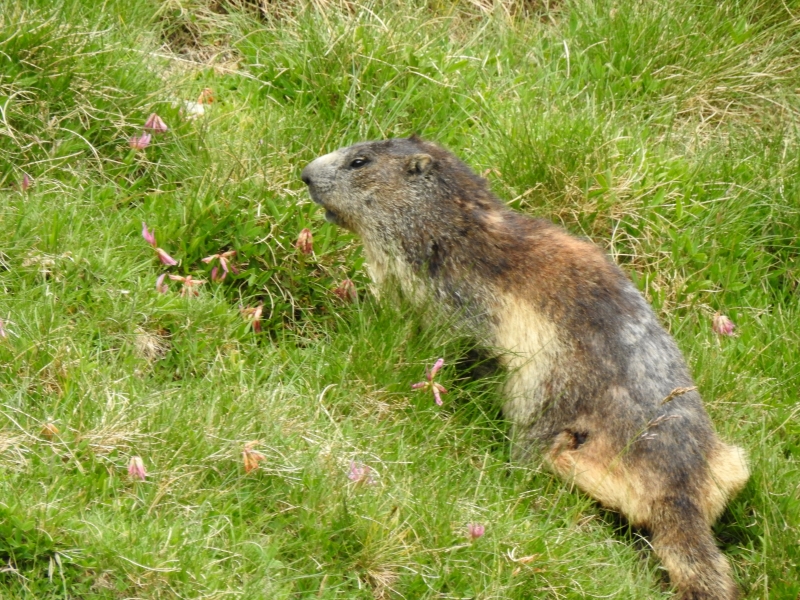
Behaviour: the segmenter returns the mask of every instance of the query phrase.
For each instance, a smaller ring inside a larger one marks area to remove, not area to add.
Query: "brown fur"
[[[551,469],[610,508],[622,512],[632,524],[651,531],[653,546],[683,600],[717,599],[730,600],[739,597],[728,563],[715,545],[710,527],[729,499],[743,487],[749,475],[743,451],[717,439],[678,347],[628,278],[594,244],[574,238],[551,223],[513,212],[492,195],[486,183],[447,150],[414,137],[407,139],[357,144],[316,159],[302,172],[313,199],[326,209],[326,218],[362,236],[372,278],[378,285],[395,278],[412,299],[433,299],[461,313],[487,344],[502,350],[501,361],[509,368],[504,414],[513,422],[518,457],[539,450]]]

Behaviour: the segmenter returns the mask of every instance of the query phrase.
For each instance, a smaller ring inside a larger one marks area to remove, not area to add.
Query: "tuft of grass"
[[[512,598],[669,597],[662,573],[643,536],[536,465],[512,463],[497,374],[456,328],[371,296],[358,240],[324,222],[299,181],[299,169],[320,153],[364,139],[420,134],[448,146],[489,179],[496,192],[518,210],[552,219],[603,246],[629,273],[682,346],[720,434],[749,452],[753,476],[715,528],[747,598],[796,598],[800,539],[798,379],[800,180],[800,55],[800,13],[790,4],[769,0],[725,0],[714,3],[480,0],[314,2],[11,0],[0,14],[0,253],[0,500],[0,597],[16,598],[240,597],[245,598]],[[443,408],[410,387],[439,356],[447,360],[439,377],[449,390]],[[204,279],[196,295],[156,291],[156,278],[165,273]],[[154,111],[170,125],[139,153],[127,144]],[[203,258],[232,249],[236,271],[215,283]],[[165,267],[140,235],[143,221],[179,265]],[[733,318],[737,337],[718,339],[709,327],[716,311]],[[209,87],[215,100],[195,119],[186,107]],[[250,443],[264,458],[250,474],[243,469],[242,450]],[[303,227],[314,233],[314,253],[305,256],[294,245]],[[149,474],[142,483],[127,476],[127,464],[141,456]],[[345,302],[332,292],[346,278],[356,285],[357,301]],[[260,334],[239,310],[263,307]],[[370,468],[371,481],[351,481],[351,464]],[[468,524],[485,524],[486,535],[470,542]]]

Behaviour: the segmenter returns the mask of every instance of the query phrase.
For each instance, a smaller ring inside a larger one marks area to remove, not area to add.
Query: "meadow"
[[[298,177],[315,156],[358,141],[417,134],[450,148],[487,179],[498,196],[520,211],[550,219],[598,244],[630,275],[682,348],[721,438],[746,448],[753,476],[714,529],[747,599],[797,599],[800,589],[800,3],[794,0],[4,0],[0,4],[0,598],[147,599],[379,599],[668,598],[674,595],[644,536],[536,463],[513,463],[499,388],[504,374],[474,363],[475,346],[446,321],[432,322],[400,302],[379,301],[371,292],[358,239],[326,222]],[[449,390],[438,407],[429,391],[411,389],[440,356],[446,362],[436,379]],[[737,326],[732,337],[711,330],[714,315],[726,314]],[[314,239],[297,244],[304,228]]]

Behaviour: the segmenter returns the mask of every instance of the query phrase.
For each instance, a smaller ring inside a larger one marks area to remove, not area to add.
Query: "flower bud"
[[[147,475],[147,474],[142,458],[138,456],[133,456],[130,460],[128,467],[128,473],[131,478],[135,480],[144,481]]]
[[[309,255],[313,253],[313,236],[311,232],[308,228],[303,228],[298,237],[297,241],[295,245],[300,252],[305,255]]]
[[[143,128],[151,130],[155,133],[165,133],[169,129],[165,122],[155,113],[151,113],[145,123]]]
[[[146,223],[142,221],[142,236],[148,244],[155,248],[157,245],[156,239],[153,232],[148,230]]]
[[[485,526],[481,524],[475,523],[470,523],[467,528],[468,534],[471,540],[474,541],[481,537],[485,534]]]
[[[129,144],[132,149],[139,151],[144,150],[150,143],[151,139],[151,135],[145,132],[144,132],[139,136],[134,136],[129,139]]]
[[[162,273],[157,279],[155,288],[157,292],[162,294],[167,293],[169,289],[167,284],[163,282],[165,281],[166,273]]]
[[[732,336],[736,325],[726,316],[719,313],[714,315],[712,322],[712,328],[714,332],[721,336]]]
[[[342,300],[346,302],[355,302],[357,299],[357,293],[355,285],[350,279],[344,279],[333,291],[334,294]]]
[[[376,483],[372,468],[367,465],[353,461],[351,461],[347,479],[356,483],[363,483],[370,485]]]

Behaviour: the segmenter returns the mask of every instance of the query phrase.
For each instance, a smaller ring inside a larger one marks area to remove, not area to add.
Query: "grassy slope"
[[[288,5],[266,16],[247,6],[225,12],[200,0],[106,2],[9,0],[0,16],[0,286],[0,313],[9,337],[0,340],[0,544],[2,597],[143,598],[373,598],[668,597],[659,566],[634,531],[537,467],[511,464],[494,379],[470,380],[454,366],[470,348],[443,323],[424,324],[407,309],[378,304],[368,293],[357,242],[323,222],[298,181],[299,168],[319,153],[357,140],[418,132],[452,148],[490,179],[495,190],[519,209],[556,220],[607,248],[637,281],[685,351],[718,430],[750,453],[753,477],[716,529],[748,598],[797,597],[800,529],[798,382],[800,179],[800,8],[778,1],[664,2],[568,1],[554,11],[509,17],[510,2],[485,12],[475,3],[403,3]],[[139,234],[143,220],[155,229],[159,244],[182,262],[169,272],[208,277],[202,256],[235,248],[242,273],[189,298],[155,293],[155,277],[164,270]],[[442,409],[409,387],[439,355],[449,361],[441,379],[451,390]],[[172,126],[143,153],[132,153],[126,143],[154,109]],[[216,101],[204,119],[188,122],[170,102],[195,97],[204,86],[213,88]],[[715,310],[729,314],[738,325],[736,338],[715,339],[708,324]],[[245,475],[239,453],[253,439],[266,457],[258,471]],[[237,308],[265,305],[265,333],[253,335]],[[346,478],[351,459],[374,468],[377,484],[354,484]],[[357,282],[359,303],[344,305],[330,291],[345,276]],[[315,256],[300,257],[292,244],[303,226],[315,232]],[[130,482],[125,467],[133,454],[142,456],[149,472],[145,483]],[[487,534],[471,545],[464,534],[469,522],[485,523]],[[51,439],[39,432],[48,421],[60,430]],[[18,187],[25,172],[35,181],[24,194]]]

